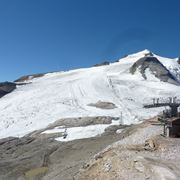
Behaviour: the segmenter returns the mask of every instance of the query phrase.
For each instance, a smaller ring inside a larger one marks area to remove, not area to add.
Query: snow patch
[[[152,81],[156,81],[160,82],[161,81],[157,78],[155,76],[148,67],[145,71],[146,77],[147,79],[145,80]]]
[[[56,128],[42,132],[42,134],[49,134],[58,133],[62,133],[66,132],[67,136],[65,138],[63,137],[59,137],[54,140],[65,142],[80,139],[84,139],[94,137],[103,133],[104,133],[105,129],[110,126],[115,125],[119,125],[120,123],[120,121],[118,120],[113,120],[111,124],[101,124],[85,126],[78,127],[64,128]]]

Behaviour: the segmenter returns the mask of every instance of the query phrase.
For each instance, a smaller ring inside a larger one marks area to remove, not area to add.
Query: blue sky
[[[22,75],[36,73],[71,69],[83,67],[88,67],[105,60],[113,61],[127,54],[146,49],[148,49],[163,56],[172,57],[176,57],[180,56],[180,0],[0,0],[0,81],[10,80],[14,80]]]

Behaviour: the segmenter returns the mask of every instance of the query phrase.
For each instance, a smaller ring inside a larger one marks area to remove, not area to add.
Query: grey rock
[[[57,146],[54,142],[47,139],[42,141],[41,139],[37,139],[30,137],[24,137],[22,138],[8,138],[1,140],[0,153],[0,179],[5,179],[12,180],[20,178],[18,179],[23,179],[23,175],[29,170],[41,167],[46,167],[48,164],[48,159],[49,155],[53,153],[57,148]]]
[[[111,64],[107,61],[104,61],[104,62],[97,64],[94,65],[95,67],[107,65]]]
[[[1,83],[0,84],[0,98],[9,93],[16,89],[16,84],[11,82],[3,82]]]
[[[180,64],[180,57],[178,58],[177,59],[178,64]]]
[[[109,102],[107,102],[99,101],[95,103],[91,103],[87,105],[91,106],[102,109],[114,109],[118,107],[113,103]]]
[[[142,75],[144,79],[147,79],[145,71],[148,68],[155,76],[156,77],[161,80],[161,81],[170,83],[174,84],[179,85],[178,81],[176,79],[169,71],[156,57],[151,56],[147,56],[140,59],[136,62],[133,65],[130,69],[130,73],[134,74],[135,72],[139,70]]]
[[[21,77],[14,81],[15,82],[22,82],[36,78],[37,78],[41,77],[45,75],[45,73],[37,73],[39,74],[26,75]]]

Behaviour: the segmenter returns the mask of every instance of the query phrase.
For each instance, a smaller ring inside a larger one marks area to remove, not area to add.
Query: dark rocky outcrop
[[[130,73],[134,74],[137,71],[139,71],[142,75],[144,79],[147,79],[145,71],[147,70],[145,69],[149,69],[152,73],[153,74],[159,79],[164,82],[167,82],[178,85],[178,81],[176,79],[169,71],[156,57],[151,56],[147,56],[140,59],[136,62],[133,65],[130,69]]]
[[[44,170],[47,170],[48,160],[49,157],[57,148],[56,142],[48,139],[41,141],[43,140],[36,139],[31,137],[27,137],[17,138],[9,137],[11,138],[7,138],[0,140],[0,160],[1,158],[0,165],[0,179],[3,180],[26,179],[34,179],[35,175],[38,176],[45,173]]]
[[[45,75],[44,73],[40,73],[36,74],[28,75],[23,76],[13,82],[23,82],[28,80],[32,80],[32,79],[41,77]]]
[[[178,64],[180,64],[180,57],[178,58],[177,59]]]
[[[0,98],[7,94],[11,92],[15,89],[16,89],[16,84],[11,82],[3,82],[1,83],[0,84]]]
[[[147,51],[144,55],[146,57],[151,57],[155,55],[151,52],[151,51]]]
[[[111,64],[107,61],[104,61],[104,62],[97,64],[94,65],[95,67],[107,65]]]

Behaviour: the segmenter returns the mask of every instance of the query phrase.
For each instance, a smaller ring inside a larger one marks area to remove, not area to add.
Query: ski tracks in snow
[[[113,80],[113,78],[111,78],[116,76],[112,76],[108,75],[110,76],[107,75],[107,79],[109,84],[109,88],[110,86],[112,91],[113,92],[115,97],[116,97],[117,100],[118,98],[118,106],[122,107],[121,108],[121,112],[122,110],[126,116],[130,117],[132,116],[132,112],[131,111],[128,107],[128,106],[123,100],[124,97],[121,97],[121,95],[117,90],[115,87],[117,85],[112,82]]]

